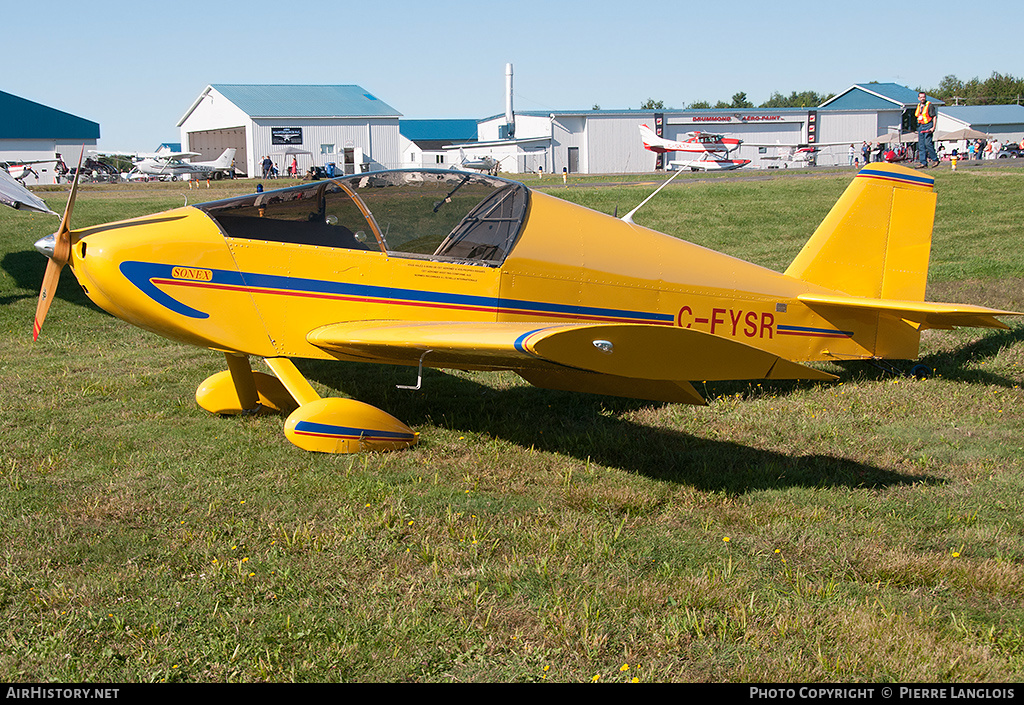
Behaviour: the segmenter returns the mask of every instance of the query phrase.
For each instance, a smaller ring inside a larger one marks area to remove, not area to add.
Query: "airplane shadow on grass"
[[[1017,324],[1007,330],[983,331],[976,340],[953,350],[925,354],[915,361],[904,361],[903,365],[882,366],[862,361],[839,363],[846,377],[865,379],[882,379],[893,376],[893,370],[897,370],[896,374],[909,372],[914,365],[923,365],[944,379],[957,382],[998,386],[1009,388],[1020,385],[1021,380],[975,368],[978,363],[994,359],[1005,348],[1024,344],[1024,325]]]
[[[18,288],[35,292],[0,297],[0,305],[11,303],[25,299],[38,299],[38,293],[43,281],[48,259],[34,250],[7,253],[0,262],[0,266],[12,279]],[[103,311],[91,301],[79,285],[69,267],[64,268],[57,288],[56,297],[65,304],[81,306],[97,311]]]
[[[302,361],[301,368],[310,378],[381,408],[413,426],[428,424],[497,438],[522,446],[588,460],[660,481],[689,485],[702,490],[735,493],[792,487],[884,487],[921,482],[941,482],[936,476],[911,476],[848,459],[824,455],[792,455],[749,447],[732,441],[704,438],[673,430],[653,427],[622,418],[623,413],[663,405],[659,403],[548,390],[527,386],[498,389],[462,377],[435,370],[424,370],[421,391],[396,390],[395,384],[413,384],[416,374],[415,368],[314,361]]]

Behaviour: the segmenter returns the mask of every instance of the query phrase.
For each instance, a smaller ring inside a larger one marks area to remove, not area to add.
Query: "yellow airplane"
[[[933,178],[896,165],[879,164],[863,168],[787,270],[783,274],[554,198],[515,182],[476,173],[424,170],[375,172],[247,195],[80,230],[69,229],[76,183],[57,234],[36,245],[50,257],[36,314],[35,335],[43,324],[62,266],[69,263],[88,296],[103,309],[130,323],[172,339],[222,352],[228,367],[199,385],[196,402],[214,414],[287,413],[285,436],[302,449],[333,453],[405,448],[417,442],[418,434],[390,414],[352,399],[321,398],[291,361],[301,357],[453,369],[513,370],[536,386],[659,401],[705,404],[691,381],[746,379],[835,379],[805,362],[917,358],[922,329],[961,326],[1008,328],[996,317],[1020,314],[977,306],[923,301],[936,197]],[[263,358],[273,375],[252,370],[249,357]]]

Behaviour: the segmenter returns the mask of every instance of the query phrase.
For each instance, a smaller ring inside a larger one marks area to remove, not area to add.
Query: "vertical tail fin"
[[[861,170],[786,271],[787,275],[853,296],[883,299],[922,301],[925,293],[936,198],[933,179],[916,171],[890,164],[872,164]]]
[[[213,166],[220,168],[225,168],[230,166],[236,154],[236,149],[230,148],[224,151],[218,159],[214,162]]]

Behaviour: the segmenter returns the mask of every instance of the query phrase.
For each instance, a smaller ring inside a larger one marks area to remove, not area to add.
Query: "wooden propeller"
[[[53,252],[48,261],[43,280],[36,311],[33,328],[33,340],[37,340],[40,331],[58,286],[61,270],[70,259],[71,246],[70,229],[70,219],[76,197],[84,151],[83,146],[67,205],[55,236]]]

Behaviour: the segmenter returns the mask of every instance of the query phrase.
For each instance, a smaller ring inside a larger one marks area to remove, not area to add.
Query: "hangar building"
[[[100,129],[98,123],[0,91],[0,162],[55,160],[59,154],[71,167],[75,166],[82,147],[95,147],[100,136]],[[43,163],[33,166],[35,174],[29,174],[25,180],[26,185],[56,183],[53,163]]]
[[[501,139],[508,130],[505,114],[486,118],[478,124],[478,141],[474,144],[452,145],[449,150],[461,150],[469,157],[489,156],[500,161],[502,171],[514,173],[535,172],[561,173],[563,168],[569,173],[623,173],[652,171],[658,166],[658,155],[644,148],[639,129],[641,125],[646,125],[670,140],[685,139],[685,133],[697,130],[723,132],[753,144],[741,146],[731,157],[752,160],[752,166],[765,168],[776,166],[777,149],[766,145],[785,145],[813,142],[819,113],[814,109],[749,108],[721,110],[594,110],[515,113],[514,139]]]
[[[947,106],[940,109],[936,128],[937,132],[953,132],[967,127],[993,136],[1003,143],[1010,142],[1020,143],[1024,136],[1024,105],[996,105],[994,106]]]
[[[449,168],[461,164],[458,153],[447,152],[444,148],[453,144],[475,142],[477,137],[477,119],[422,119],[418,120],[402,119],[399,124],[402,146],[402,166],[409,168]]]
[[[877,142],[880,137],[898,132],[904,110],[915,107],[918,101],[918,91],[894,83],[865,83],[854,85],[822,104],[818,109],[822,115],[821,142],[834,141],[847,141],[859,145],[862,141]],[[942,100],[928,95],[929,100],[940,110],[944,104]]]
[[[620,173],[653,171],[659,165],[658,155],[644,148],[638,129],[644,123],[669,140],[682,140],[687,132],[699,130],[720,133],[745,141],[730,157],[751,160],[751,168],[777,168],[786,164],[786,145],[820,145],[816,163],[824,166],[849,164],[849,145],[875,141],[900,127],[903,110],[917,104],[917,91],[890,82],[855,84],[820,106],[804,108],[745,108],[674,110],[601,110],[516,112],[510,126],[507,112],[480,120],[476,143],[454,144],[445,149],[462,151],[468,158],[490,157],[499,160],[503,171],[513,173],[543,171],[553,173]],[[932,99],[940,107],[942,101]]]
[[[282,172],[294,154],[301,174],[313,165],[335,164],[346,173],[399,167],[401,163],[401,144],[399,132],[400,112],[357,85],[262,85],[210,84],[198,97],[178,122],[183,150],[202,154],[196,160],[214,160],[227,148],[235,148],[236,172],[251,175],[258,174],[263,157],[270,156]]]

